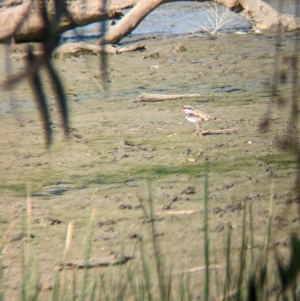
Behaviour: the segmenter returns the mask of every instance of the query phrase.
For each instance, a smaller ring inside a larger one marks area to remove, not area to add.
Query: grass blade
[[[209,300],[209,280],[210,276],[209,267],[210,262],[209,261],[209,244],[208,223],[208,168],[207,163],[206,161],[205,169],[204,190],[204,246],[205,266],[205,271],[204,292],[204,301]]]

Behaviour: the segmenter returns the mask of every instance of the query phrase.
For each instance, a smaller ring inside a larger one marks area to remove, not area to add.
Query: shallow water
[[[149,14],[130,35],[134,38],[146,35],[156,35],[158,34],[164,37],[167,37],[171,35],[180,35],[200,33],[208,33],[216,26],[215,23],[220,18],[221,31],[250,30],[251,26],[250,22],[219,5],[210,4],[195,2],[176,2],[174,3],[167,3],[162,5]],[[76,30],[76,32],[72,30],[67,32],[62,35],[62,40],[77,40],[76,36],[80,35],[81,38],[94,40],[101,36],[101,27],[100,23],[95,23]],[[128,11],[128,9],[124,11],[125,16]],[[219,18],[215,18],[217,14]],[[221,21],[222,16],[224,21]]]
[[[159,35],[163,37],[168,37],[174,35],[201,34],[209,34],[215,27],[220,25],[220,32],[227,32],[238,31],[246,33],[250,31],[252,27],[252,23],[248,21],[244,18],[228,10],[222,5],[192,1],[185,1],[181,2],[167,3],[157,8],[147,16],[131,34],[126,40],[139,37],[155,35]],[[91,40],[98,39],[101,35],[101,23],[96,23],[65,32],[60,38],[64,41]],[[287,1],[280,6],[281,12],[294,15],[296,11],[294,1],[290,3]],[[274,8],[278,10],[278,3],[271,1],[270,5]],[[125,15],[130,9],[123,10]]]

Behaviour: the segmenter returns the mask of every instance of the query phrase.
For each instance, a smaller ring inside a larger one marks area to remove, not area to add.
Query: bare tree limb
[[[0,41],[3,41],[13,36],[16,42],[33,41],[40,41],[44,36],[45,25],[40,12],[39,1],[34,1],[34,5],[29,1],[23,3],[24,4],[0,10]],[[114,18],[120,18],[122,15],[122,11],[118,9],[105,9],[102,5],[101,1],[88,1],[84,2],[80,1],[72,1],[67,7],[70,16],[64,16],[58,26],[59,34],[67,30],[80,26],[86,25],[94,22],[107,20]],[[52,1],[50,1],[47,8],[47,13],[50,20],[55,16],[55,8]],[[22,26],[18,26],[21,22]]]
[[[136,4],[131,11],[114,26],[109,29],[104,38],[104,42],[108,44],[114,44],[118,42],[125,36],[135,29],[146,16],[156,8],[163,3],[173,2],[169,0],[140,0]],[[100,38],[99,43],[103,42]]]

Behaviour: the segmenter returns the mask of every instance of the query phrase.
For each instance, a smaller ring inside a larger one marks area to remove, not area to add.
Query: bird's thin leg
[[[196,130],[192,137],[193,138],[194,138],[198,135],[200,135],[198,134],[202,132],[201,131],[200,122],[196,123]]]
[[[201,125],[199,121],[196,125],[197,129],[196,132],[198,136],[200,134],[201,136]]]

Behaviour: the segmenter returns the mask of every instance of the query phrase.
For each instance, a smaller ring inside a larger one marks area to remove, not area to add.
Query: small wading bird
[[[184,106],[181,110],[185,112],[185,116],[187,120],[195,124],[196,126],[196,130],[193,136],[191,137],[194,137],[200,134],[201,134],[201,123],[202,121],[213,120],[218,119],[216,118],[211,116],[199,110],[195,110],[190,106]]]

